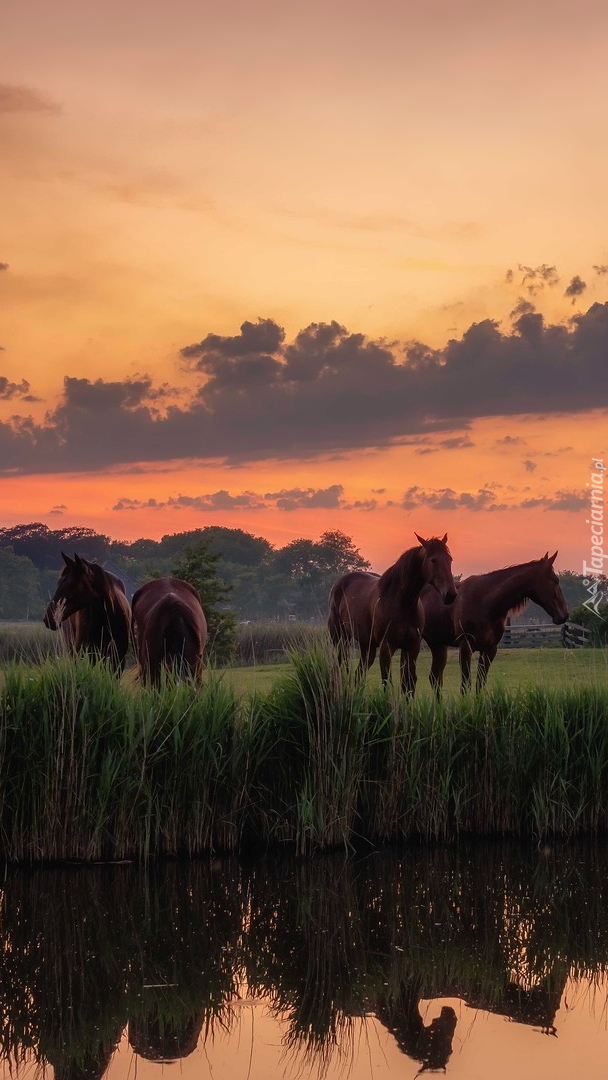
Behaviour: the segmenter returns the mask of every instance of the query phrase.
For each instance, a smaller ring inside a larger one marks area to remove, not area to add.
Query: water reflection
[[[166,864],[147,872],[132,866],[10,872],[5,879],[1,907],[0,1057],[15,1076],[32,1054],[39,1065],[52,1065],[58,1080],[97,1080],[106,1070],[125,1031],[132,1050],[143,1060],[174,1061],[188,1057],[216,1031],[232,1029],[241,998],[264,999],[284,1023],[286,1053],[306,1056],[322,1066],[337,1045],[347,1049],[355,1018],[374,1015],[418,1073],[449,1069],[459,1022],[457,1011],[445,999],[511,1019],[545,1034],[556,1034],[556,1017],[568,978],[600,979],[608,965],[608,847],[579,843],[564,850],[543,853],[513,845],[409,851],[403,855],[379,853],[351,861],[335,856],[300,862]],[[429,1021],[422,1003],[434,998],[443,1000]]]

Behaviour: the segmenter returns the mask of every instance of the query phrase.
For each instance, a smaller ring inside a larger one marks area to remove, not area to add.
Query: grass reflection
[[[94,1080],[102,1076],[125,1029],[134,1052],[157,1062],[184,1058],[221,1027],[230,1030],[239,1011],[233,1007],[245,988],[250,999],[264,999],[285,1023],[286,1052],[322,1063],[335,1052],[352,1053],[353,1018],[373,1014],[392,1035],[401,1051],[425,1070],[446,1068],[458,1024],[455,1010],[447,1004],[427,1023],[420,1003],[431,998],[454,999],[552,1033],[566,981],[571,976],[598,979],[608,968],[608,847],[580,841],[563,849],[542,851],[515,845],[479,845],[454,849],[416,847],[398,855],[386,852],[352,860],[330,855],[311,860],[261,861],[246,867],[234,861],[157,864],[150,873],[134,866],[10,872],[4,883],[1,912],[0,1057],[15,1074],[30,1052],[40,1066],[52,1065],[58,1080]]]

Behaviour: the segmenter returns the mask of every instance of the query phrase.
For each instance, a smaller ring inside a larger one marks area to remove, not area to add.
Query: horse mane
[[[380,577],[378,583],[378,595],[383,598],[388,594],[393,592],[409,578],[420,559],[421,548],[419,545],[406,550]]]
[[[522,563],[509,565],[492,570],[477,576],[493,582],[501,582],[515,571],[521,570],[525,570],[532,567],[536,564],[539,564],[544,560],[540,559],[533,559]],[[527,605],[531,600],[530,595],[524,594],[518,602],[508,609],[508,614],[517,614],[524,610]]]
[[[106,601],[110,609],[113,613],[122,610],[118,596],[121,594],[126,596],[126,594],[123,582],[115,575],[104,569],[100,564],[91,562],[86,562],[87,568],[92,572],[94,584],[100,600]]]

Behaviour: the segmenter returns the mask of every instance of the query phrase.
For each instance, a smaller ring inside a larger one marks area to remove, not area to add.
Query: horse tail
[[[175,597],[168,597],[165,605],[167,616],[162,637],[162,649],[164,660],[168,667],[175,671],[186,668],[192,675],[201,672],[203,662],[203,651],[205,643],[205,635],[200,621],[193,610]]]
[[[344,637],[344,628],[340,614],[340,608],[344,595],[344,578],[340,578],[332,587],[330,591],[327,624],[331,640],[334,645],[340,644]]]

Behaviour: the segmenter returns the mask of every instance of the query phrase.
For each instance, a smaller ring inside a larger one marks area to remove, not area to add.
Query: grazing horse
[[[131,624],[131,611],[122,581],[99,565],[76,555],[71,559],[62,552],[62,557],[65,564],[60,576],[55,593],[46,609],[43,621],[47,627],[53,630],[61,629],[69,651],[75,654],[83,651],[98,659],[107,660],[112,669],[119,673],[123,671],[130,640]]]
[[[398,560],[381,575],[362,571],[353,571],[340,578],[332,587],[329,604],[328,627],[331,639],[337,649],[340,662],[347,663],[349,641],[355,640],[360,646],[360,657],[357,673],[361,678],[373,662],[378,651],[382,679],[385,684],[389,680],[392,656],[397,649],[401,649],[401,685],[404,692],[412,696],[416,683],[416,662],[420,648],[424,615],[419,596],[424,584],[432,585],[442,603],[451,604],[457,594],[451,570],[452,559],[447,546],[447,533],[442,539],[432,538],[426,540],[415,534],[420,544],[403,553]]]
[[[199,680],[203,669],[203,652],[207,638],[207,624],[197,590],[187,582],[176,578],[153,579],[137,590],[132,599],[133,622],[142,682],[159,685],[162,669]]]
[[[449,646],[458,646],[461,672],[461,690],[464,694],[471,686],[471,662],[473,652],[479,651],[476,682],[477,692],[485,685],[489,668],[495,657],[510,612],[521,610],[530,599],[543,608],[557,625],[562,624],[568,619],[568,609],[553,567],[557,551],[551,557],[546,553],[542,558],[466,578],[458,584],[456,599],[450,609],[440,605],[433,590],[426,588],[422,590],[421,599],[425,614],[423,636],[432,653],[430,680],[437,693],[441,690]]]

